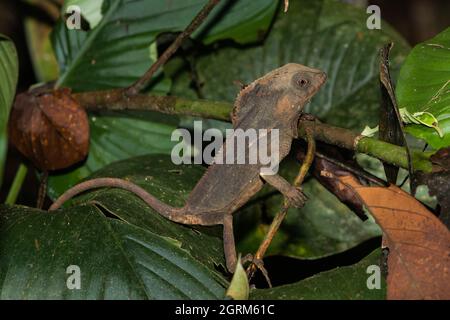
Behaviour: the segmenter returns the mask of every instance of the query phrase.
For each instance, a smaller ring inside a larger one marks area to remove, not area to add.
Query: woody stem
[[[183,98],[171,96],[151,96],[140,94],[133,96],[125,96],[120,89],[103,91],[78,93],[72,95],[87,111],[118,110],[126,110],[155,111],[167,114],[178,115],[187,115],[226,121],[230,121],[230,113],[232,109],[232,104],[226,102],[222,102],[203,100],[191,100]],[[310,128],[315,140],[338,146],[343,148],[370,155],[383,161],[403,168],[408,169],[408,158],[406,148],[388,143],[374,138],[361,136],[361,135],[348,129],[333,126],[316,121],[301,119],[299,123],[299,136],[305,137],[305,129]],[[423,153],[413,154],[413,168],[418,171],[432,172],[432,163],[427,159],[427,155]]]

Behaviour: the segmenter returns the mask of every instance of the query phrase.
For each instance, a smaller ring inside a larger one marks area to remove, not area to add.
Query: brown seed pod
[[[72,98],[70,89],[47,90],[34,90],[17,95],[11,114],[9,122],[9,134],[11,141],[19,151],[34,163],[36,167],[43,171],[57,170],[66,168],[84,159],[88,153],[89,145],[89,124],[87,115],[85,111],[76,100]]]

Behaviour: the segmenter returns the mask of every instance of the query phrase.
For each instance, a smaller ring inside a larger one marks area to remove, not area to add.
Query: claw
[[[263,260],[255,258],[252,254],[248,254],[241,260],[243,265],[248,262],[255,265],[256,266],[258,270],[260,270],[264,277],[269,287],[272,288],[272,286],[271,281],[268,274],[268,271],[265,269]],[[250,267],[248,268],[247,269],[247,276],[251,276],[249,274]]]
[[[292,188],[292,190],[288,196],[287,196],[290,206],[297,208],[299,208],[303,207],[308,198],[306,196],[302,191],[301,188]]]

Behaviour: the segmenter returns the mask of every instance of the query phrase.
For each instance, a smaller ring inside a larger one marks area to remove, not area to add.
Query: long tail
[[[58,209],[67,201],[79,194],[86,191],[103,187],[114,187],[126,190],[131,192],[139,197],[147,204],[163,216],[172,221],[184,224],[203,224],[199,216],[192,214],[188,214],[181,208],[174,208],[162,202],[142,188],[131,182],[123,179],[115,178],[98,178],[89,180],[76,185],[68,190],[63,194],[50,206],[49,211],[53,211]]]

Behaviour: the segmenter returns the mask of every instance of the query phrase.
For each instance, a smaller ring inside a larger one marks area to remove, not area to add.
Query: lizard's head
[[[296,123],[304,107],[318,91],[325,82],[327,77],[323,71],[307,67],[299,64],[289,63],[273,71],[273,75],[268,77],[272,79],[272,86],[274,90],[280,92],[280,95],[273,111],[275,118],[283,118],[286,120],[290,120]]]
[[[289,70],[287,74],[289,79],[288,88],[287,87],[288,94],[292,94],[295,97],[299,98],[303,104],[309,101],[321,87],[325,83],[327,76],[324,72],[320,70],[307,67],[299,64],[295,64],[291,63],[281,67]]]
[[[326,81],[326,74],[320,70],[307,67],[299,64],[289,63],[268,73],[243,89],[238,95],[233,113],[233,121],[237,123],[245,119],[250,123],[255,122],[254,118],[259,121],[261,126],[268,125],[264,122],[269,121],[273,124],[278,122],[285,123],[292,123],[298,120],[303,108]],[[257,116],[258,112],[262,112],[264,116]]]

